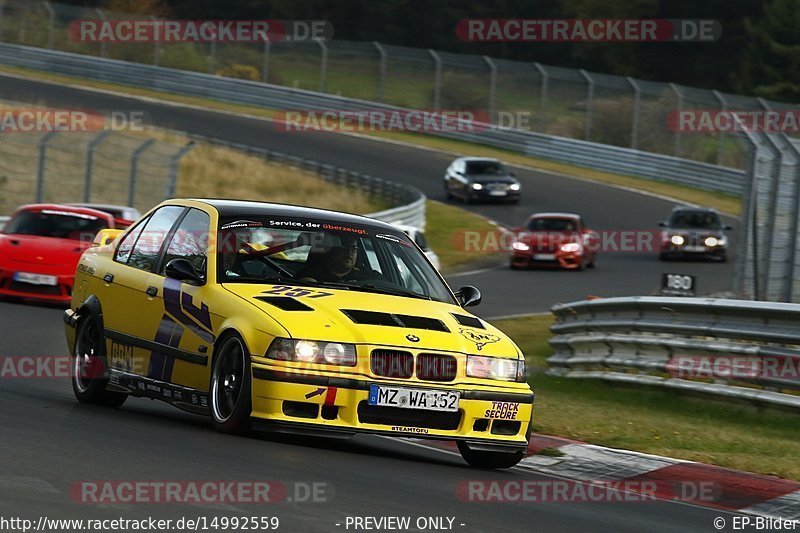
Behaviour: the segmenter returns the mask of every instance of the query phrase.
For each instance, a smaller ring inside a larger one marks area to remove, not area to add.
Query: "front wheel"
[[[465,461],[472,467],[486,469],[497,469],[510,468],[518,464],[525,456],[525,451],[509,452],[474,450],[470,449],[468,443],[459,440],[457,443],[459,451]]]
[[[72,385],[74,394],[78,402],[96,404],[111,407],[120,407],[126,400],[128,395],[106,390],[107,380],[106,374],[108,366],[105,354],[105,340],[100,321],[97,317],[90,315],[79,322],[72,367]]]
[[[231,335],[220,344],[215,357],[211,374],[210,391],[211,412],[214,428],[222,432],[242,434],[250,431],[251,399],[251,389],[250,356],[241,338],[236,335]]]

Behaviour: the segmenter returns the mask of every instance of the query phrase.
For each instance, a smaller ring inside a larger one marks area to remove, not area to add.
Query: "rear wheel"
[[[127,394],[108,391],[106,387],[108,381],[106,375],[108,366],[105,354],[105,341],[100,321],[96,316],[90,315],[79,322],[72,368],[72,384],[75,397],[79,402],[115,407],[121,406],[127,399]]]
[[[231,335],[222,341],[217,351],[212,368],[210,387],[210,400],[213,424],[215,429],[227,433],[245,433],[250,430],[251,394],[250,356],[241,338],[236,335]]]
[[[470,449],[468,443],[459,440],[457,444],[463,459],[471,466],[476,468],[491,469],[495,469],[510,468],[518,464],[525,456],[525,452],[522,450],[515,452],[487,451]]]

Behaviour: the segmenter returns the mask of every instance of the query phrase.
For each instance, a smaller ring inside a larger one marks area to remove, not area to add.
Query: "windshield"
[[[506,173],[502,164],[495,161],[471,161],[467,163],[467,174],[482,175],[505,175]]]
[[[64,239],[92,241],[97,232],[108,227],[106,220],[90,215],[66,211],[50,210],[46,210],[20,212],[7,223],[3,231],[5,234],[38,236]]]
[[[694,211],[679,211],[672,214],[669,224],[669,227],[683,229],[720,229],[721,224],[718,215],[712,212]]]
[[[450,291],[424,256],[411,242],[405,233],[366,226],[344,226],[322,220],[300,219],[277,219],[273,217],[254,216],[220,220],[218,252],[218,278],[221,283],[284,283],[337,288],[367,292],[377,292],[415,298],[427,299],[456,304]]]
[[[527,228],[530,231],[538,232],[541,231],[577,231],[577,224],[575,220],[562,218],[534,218],[529,221]]]

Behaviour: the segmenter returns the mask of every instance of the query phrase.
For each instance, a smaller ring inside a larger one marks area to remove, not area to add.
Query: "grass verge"
[[[599,182],[622,186],[671,197],[684,201],[709,206],[733,215],[739,215],[741,210],[741,201],[735,197],[674,184],[653,181],[641,178],[593,170],[580,167],[531,157],[500,149],[459,141],[403,132],[366,134],[414,144],[459,155],[466,154],[480,156],[498,157],[511,164],[531,167],[536,169]],[[110,90],[167,101],[200,106],[212,109],[249,114],[266,118],[272,118],[276,111],[262,108],[229,103],[208,99],[178,95],[150,90],[134,88],[122,85],[46,73],[17,67],[1,66],[0,71],[44,80],[76,84],[94,88]]]
[[[470,231],[479,232],[482,236],[497,229],[484,218],[460,208],[436,201],[428,200],[426,207],[426,235],[429,244],[439,257],[441,265],[441,271],[445,273],[451,272],[459,267],[483,258],[490,257],[494,253],[486,251],[467,251],[459,237],[463,232]]]
[[[546,376],[541,373],[546,365],[546,359],[552,352],[547,342],[551,335],[548,330],[553,318],[547,314],[528,317],[494,321],[496,326],[510,335],[527,355],[536,397],[534,431],[575,439],[595,444],[690,460],[742,470],[800,480],[800,464],[793,460],[800,452],[800,417],[796,414],[772,408],[760,408],[742,403],[726,403],[710,396],[686,396],[674,391],[636,387],[614,386],[595,380],[574,380]]]

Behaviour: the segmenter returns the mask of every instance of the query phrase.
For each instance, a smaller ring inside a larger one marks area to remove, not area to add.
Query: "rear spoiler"
[[[131,226],[134,222],[135,221],[119,218],[114,218],[114,223],[116,228],[123,229],[125,229]]]

